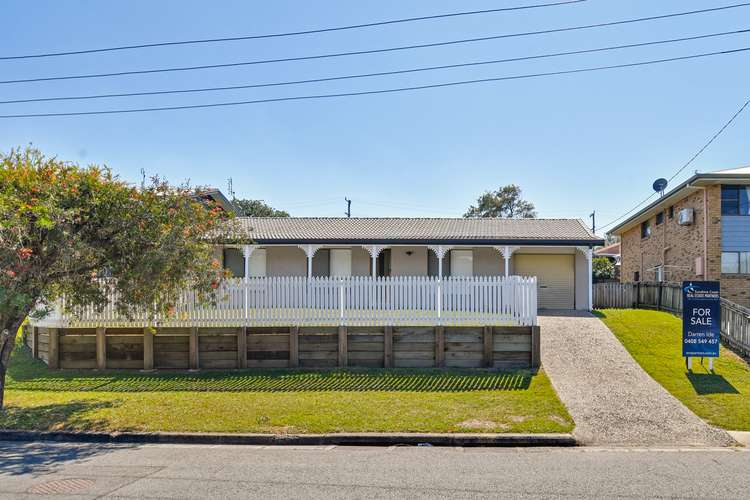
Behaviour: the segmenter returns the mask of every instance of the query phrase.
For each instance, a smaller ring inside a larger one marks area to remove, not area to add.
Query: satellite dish
[[[655,191],[663,195],[663,193],[666,188],[668,184],[668,183],[667,179],[662,178],[658,178],[660,179],[655,180],[652,186],[654,190]]]

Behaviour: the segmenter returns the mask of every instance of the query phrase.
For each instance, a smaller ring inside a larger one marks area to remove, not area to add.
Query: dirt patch
[[[507,429],[511,427],[506,424],[501,424],[493,421],[477,419],[470,419],[459,423],[458,427],[466,429],[479,430]]]
[[[525,416],[511,416],[510,415],[509,420],[515,423],[521,423],[527,420],[529,418]]]
[[[549,418],[548,419],[558,424],[563,425],[567,425],[568,421],[562,417],[558,415],[551,415],[547,417]]]

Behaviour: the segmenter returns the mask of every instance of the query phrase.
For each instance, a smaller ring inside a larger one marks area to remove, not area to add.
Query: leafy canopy
[[[67,306],[93,305],[101,308],[106,302],[100,277],[114,278],[106,281],[116,290],[118,310],[124,314],[146,307],[155,314],[168,311],[182,288],[193,288],[206,296],[224,275],[221,266],[214,256],[207,234],[217,236],[224,227],[220,222],[226,216],[220,208],[206,205],[195,196],[197,191],[186,186],[171,186],[157,177],[140,189],[122,182],[106,167],[94,166],[84,167],[45,156],[37,149],[27,148],[0,155],[0,321],[0,332],[10,326],[9,321],[25,316],[34,304],[47,304],[65,293]]]
[[[263,200],[241,199],[234,199],[232,202],[233,204],[243,216],[250,217],[288,217],[291,215],[287,212],[282,210],[278,210],[266,204]]]
[[[464,215],[465,218],[534,218],[537,216],[534,205],[522,198],[522,192],[519,186],[512,184],[498,188],[496,191],[487,191],[477,199],[477,204],[470,206],[468,210]]]
[[[615,279],[615,267],[614,263],[610,258],[602,256],[598,256],[593,258],[592,265],[592,272],[595,278],[600,279]]]

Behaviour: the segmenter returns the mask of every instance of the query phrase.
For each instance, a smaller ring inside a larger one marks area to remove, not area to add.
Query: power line
[[[319,78],[266,83],[248,84],[228,86],[170,90],[118,93],[91,95],[17,99],[0,101],[0,104],[14,104],[21,103],[96,99],[158,95],[194,93],[294,85],[383,76],[448,69],[504,63],[600,52],[696,40],[730,35],[750,33],[750,28],[732,31],[678,38],[605,47],[552,53],[510,58],[444,65],[389,71]]]
[[[434,47],[510,38],[565,32],[628,24],[697,14],[750,6],[750,2],[708,9],[689,11],[601,23],[577,26],[489,36],[439,42],[375,49],[283,58],[268,59],[228,63],[152,69],[90,74],[43,77],[6,80],[0,81],[0,84],[11,84],[66,80],[125,76],[171,72],[187,71],[233,67],[319,59],[400,51]]]
[[[643,66],[670,62],[703,58],[718,55],[724,55],[749,51],[750,47],[676,57],[623,64],[593,67],[551,72],[478,79],[457,81],[408,87],[403,87],[355,92],[295,96],[203,104],[126,109],[72,112],[0,115],[0,119],[73,116],[99,115],[148,112],[224,107],[277,102],[296,101],[348,97],[394,93],[493,82],[592,72],[613,69]]]
[[[567,0],[557,2],[520,6],[439,14],[366,23],[327,28],[320,28],[307,30],[256,35],[247,35],[231,37],[186,40],[127,45],[72,51],[54,52],[8,56],[0,56],[0,60],[10,60],[40,58],[97,53],[170,46],[212,43],[287,37],[366,28],[396,24],[456,17],[535,9],[581,3],[588,0]]]
[[[750,99],[748,99],[734,114],[690,159],[669,178],[670,181],[677,177],[682,171],[690,165],[726,130],[750,104]],[[600,227],[600,229],[608,227],[624,218],[637,210],[641,206],[652,198],[657,193],[652,193],[646,198],[631,209],[618,217]]]
[[[673,176],[668,179],[670,181],[677,177],[681,172],[695,161],[717,138],[723,133],[750,104],[750,99],[745,102],[733,116],[716,132],[707,143],[676,172]]]

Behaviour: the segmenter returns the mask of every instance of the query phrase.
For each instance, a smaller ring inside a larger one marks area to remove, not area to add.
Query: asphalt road
[[[274,447],[175,445],[113,445],[0,442],[0,498],[25,498],[39,494],[59,494],[66,491],[72,498],[327,498],[470,498],[493,497],[530,498],[570,497],[576,498],[631,497],[710,498],[747,498],[750,487],[750,452],[736,449],[607,449],[603,448],[541,449],[443,448],[415,447],[368,448],[362,447]]]

